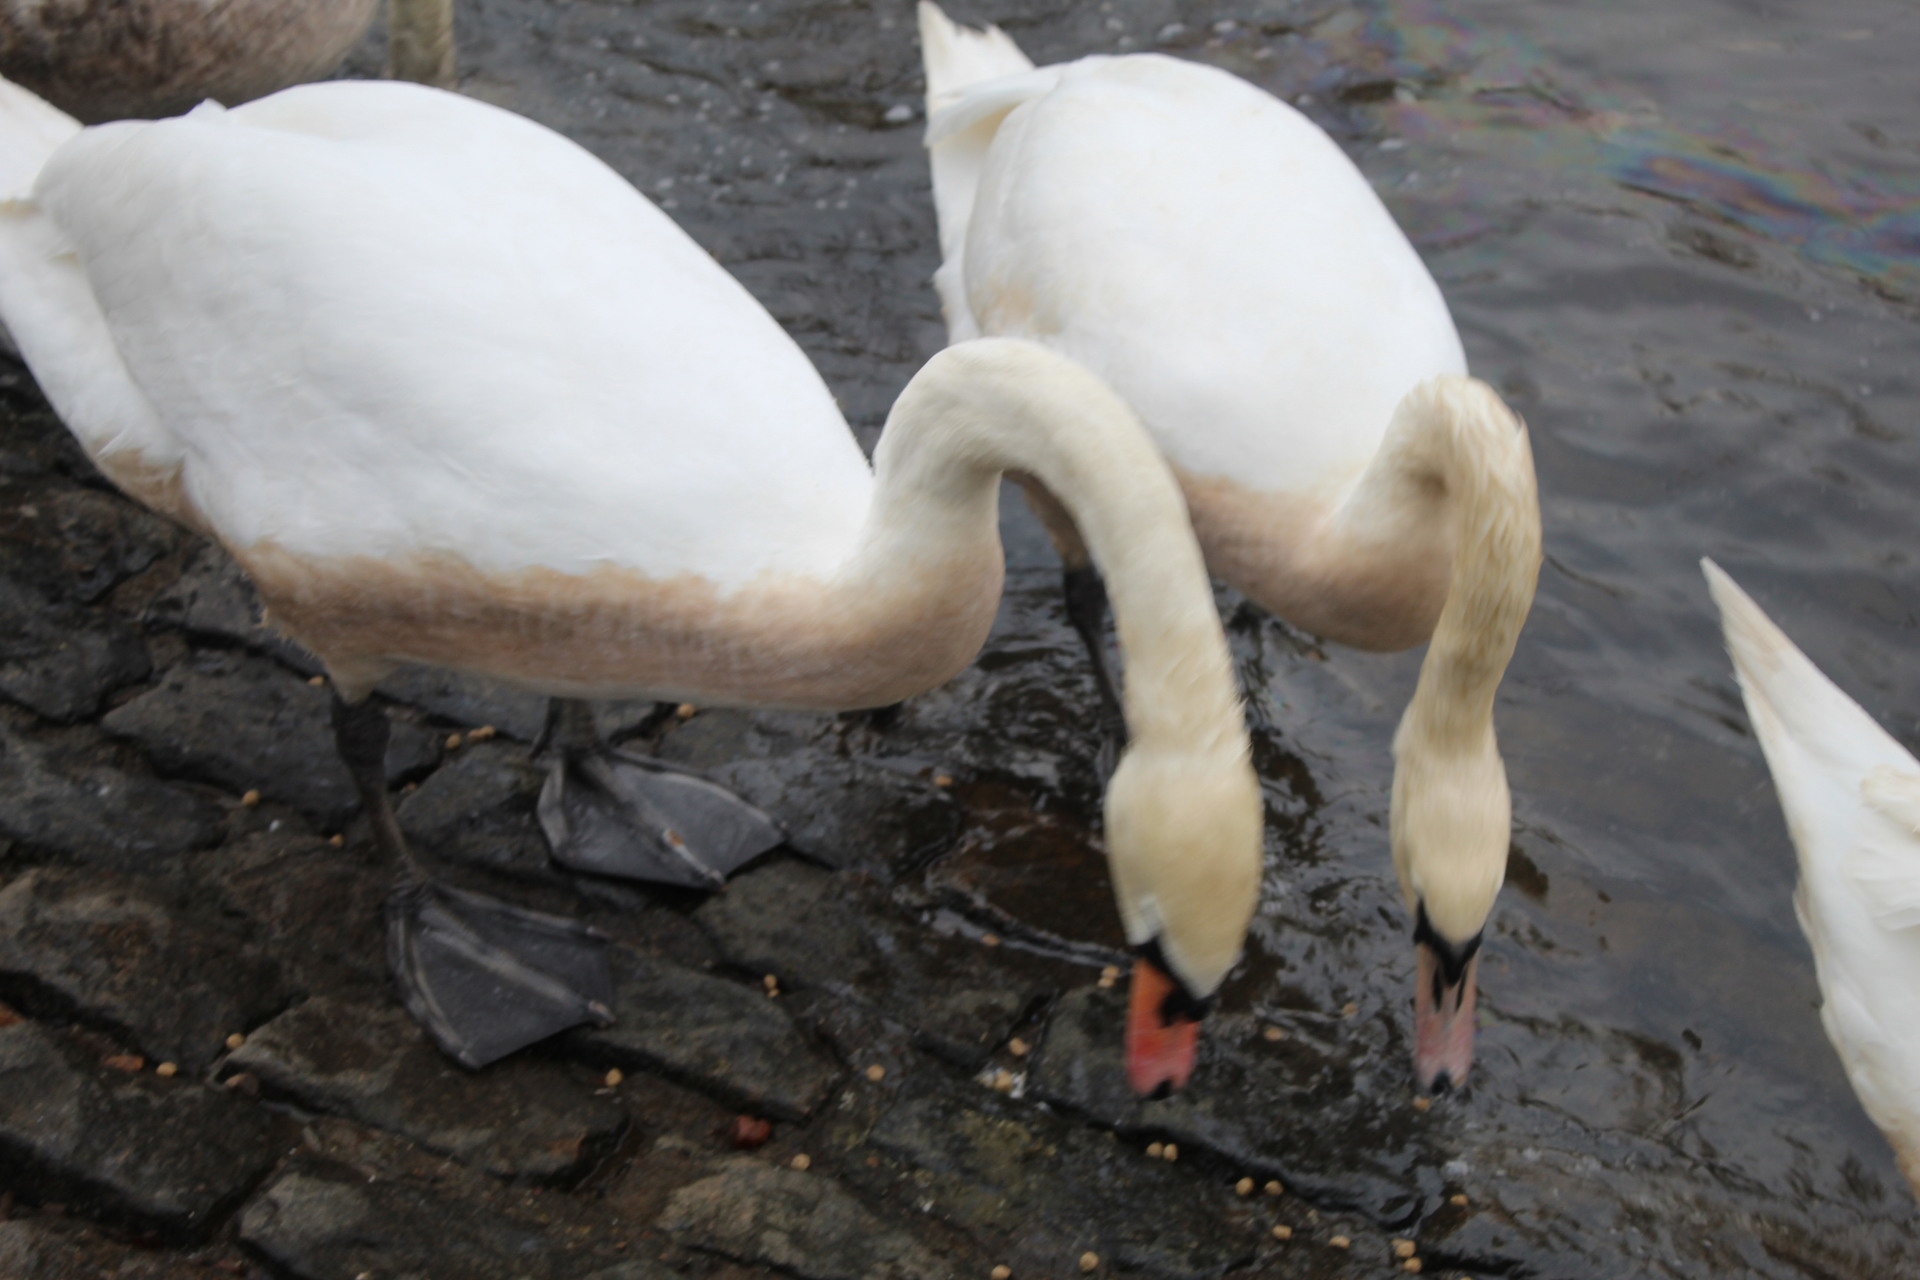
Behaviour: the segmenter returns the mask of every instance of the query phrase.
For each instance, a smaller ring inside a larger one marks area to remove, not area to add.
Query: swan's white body
[[[1001,31],[964,31],[923,0],[920,22],[928,77],[928,136],[944,262],[935,278],[954,341],[994,334],[1037,340],[1100,373],[1136,408],[1180,479],[1209,568],[1265,607],[1308,630],[1369,649],[1400,649],[1432,639],[1421,682],[1395,739],[1393,853],[1422,948],[1421,1077],[1463,1080],[1470,1054],[1473,955],[1505,870],[1511,806],[1491,723],[1492,699],[1532,599],[1540,556],[1538,503],[1525,429],[1490,389],[1468,377],[1461,345],[1439,290],[1362,175],[1325,134],[1291,107],[1224,72],[1156,55],[1094,57],[1036,70]],[[1085,557],[1070,523],[1041,495],[1035,504],[1069,564]],[[1429,959],[1437,959],[1452,1012],[1439,1024],[1428,1017]]]
[[[1127,710],[1134,741],[1109,787],[1107,840],[1123,917],[1138,942],[1157,938],[1189,986],[1210,992],[1236,959],[1258,885],[1261,809],[1224,640],[1176,484],[1128,407],[1089,373],[1031,344],[990,341],[942,352],[902,392],[869,469],[814,368],[747,292],[633,188],[580,148],[533,123],[478,102],[406,84],[335,83],[297,88],[230,111],[207,105],[179,119],[82,130],[23,91],[0,83],[0,313],[50,400],[102,470],[128,492],[221,540],[255,580],[273,618],[319,654],[350,701],[404,660],[451,665],[571,696],[650,695],[711,703],[836,708],[886,704],[940,683],[969,662],[990,629],[1003,572],[995,512],[1000,473],[1036,475],[1069,504],[1108,576],[1128,663]]]
[[[8,214],[9,283],[7,302],[30,362],[77,435],[110,472],[177,473],[190,517],[242,550],[267,542],[302,560],[454,551],[483,572],[622,568],[661,578],[689,572],[731,589],[765,572],[831,573],[852,547],[871,500],[872,474],[815,370],[746,291],[616,174],[527,120],[467,100],[397,85],[334,83],[295,90],[229,111],[208,105],[174,121],[107,125],[76,135],[40,173],[31,208]],[[563,235],[545,228],[556,202],[572,213]]]
[[[1920,1197],[1920,763],[1815,667],[1712,561],[1703,561],[1750,717],[1770,769],[1802,872],[1795,898],[1796,913],[1813,952],[1823,998],[1822,1022],[1865,1109],[1890,1140],[1903,1173]]]
[[[954,341],[989,333],[1032,337],[1103,372],[1149,424],[1169,461],[1198,476],[1232,477],[1250,489],[1337,504],[1360,479],[1404,394],[1432,376],[1466,373],[1465,357],[1443,299],[1424,266],[1352,163],[1322,131],[1288,105],[1228,74],[1157,55],[1087,58],[949,92],[943,105],[929,92],[929,143],[945,168],[936,189],[944,262],[936,279]],[[973,183],[943,180],[965,166]]]

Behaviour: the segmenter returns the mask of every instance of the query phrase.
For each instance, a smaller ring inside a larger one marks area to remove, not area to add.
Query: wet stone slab
[[[455,753],[401,802],[396,813],[408,839],[423,851],[447,860],[536,882],[555,883],[568,879],[552,861],[535,809],[547,771],[531,760],[524,746],[498,741],[470,745]]]
[[[72,868],[40,867],[0,888],[0,998],[40,1017],[70,1019],[107,1030],[155,1061],[172,1061],[189,1073],[210,1066],[228,1035],[254,1025],[285,1005],[290,994],[276,961],[250,945],[239,931],[146,880]]]
[[[96,713],[107,693],[145,678],[152,668],[148,652],[137,630],[112,614],[54,604],[36,591],[9,578],[0,578],[0,694],[51,720],[69,722]]]
[[[223,1062],[222,1073],[252,1072],[269,1096],[286,1098],[306,1110],[339,1116],[399,1135],[423,1147],[499,1177],[562,1183],[580,1175],[614,1148],[627,1122],[625,1111],[562,1064],[518,1055],[477,1072],[466,1071],[440,1053],[400,1006],[381,991],[312,998],[259,1029]]]
[[[312,654],[268,625],[256,591],[239,566],[217,545],[203,542],[192,554],[179,577],[145,611],[149,623],[177,628],[194,637],[241,645],[269,655],[309,676],[322,673],[325,667]]]
[[[479,1280],[549,1280],[565,1275],[554,1247],[537,1226],[512,1222],[479,1212],[461,1198],[421,1186],[379,1182],[351,1167],[302,1155],[297,1157],[245,1208],[238,1221],[239,1240],[285,1273],[306,1280],[351,1280],[359,1276],[459,1276]]]
[[[534,742],[545,724],[547,698],[460,671],[416,666],[404,668],[378,685],[376,691],[390,699],[417,707],[442,720],[469,727],[491,726],[501,735],[523,742]]]
[[[1269,1042],[1251,1018],[1216,1016],[1206,1021],[1196,1073],[1184,1091],[1165,1100],[1141,1101],[1126,1084],[1122,1054],[1126,1017],[1126,991],[1086,987],[1067,994],[1054,1009],[1033,1059],[1028,1091],[1040,1099],[1129,1133],[1171,1138],[1184,1148],[1211,1152],[1262,1177],[1273,1176],[1325,1203],[1355,1207],[1381,1222],[1404,1222],[1442,1199],[1441,1163],[1419,1138],[1411,1109],[1396,1118],[1378,1100],[1396,1092],[1357,1078],[1372,1063],[1404,1073],[1404,1058],[1392,1053],[1356,1055],[1316,1036],[1293,1032],[1280,1042]]]
[[[278,1154],[268,1115],[256,1106],[183,1076],[130,1075],[98,1065],[36,1023],[23,1020],[0,1029],[0,1184],[40,1201],[64,1203],[108,1219],[177,1236],[197,1235],[227,1206],[236,1202],[269,1168]]]
[[[384,902],[394,877],[391,869],[351,849],[338,849],[311,834],[270,830],[254,832],[188,859],[189,874],[207,896],[248,921],[256,937],[270,938],[295,993],[307,995],[351,985],[384,986],[386,977]]]
[[[1288,1252],[1325,1251],[1327,1238],[1342,1233],[1351,1243],[1350,1267],[1324,1264],[1311,1274],[1375,1275],[1391,1249],[1384,1235],[1356,1219],[1324,1218],[1295,1197],[1239,1196],[1232,1187],[1242,1172],[1236,1165],[1167,1163],[1147,1156],[1145,1139],[1122,1141],[1115,1134],[1006,1100],[982,1087],[944,1088],[923,1078],[880,1115],[865,1137],[867,1146],[888,1158],[883,1166],[853,1161],[850,1179],[879,1187],[904,1179],[914,1203],[936,1217],[963,1227],[1017,1274],[1067,1274],[1089,1250],[1123,1273],[1202,1279],[1256,1263],[1279,1267]],[[1270,1233],[1276,1224],[1288,1225],[1299,1246],[1281,1250]]]
[[[1026,1009],[1079,970],[1005,947],[989,948],[967,938],[944,933],[894,906],[881,888],[854,873],[833,873],[788,857],[738,877],[694,913],[727,961],[753,973],[776,975],[783,987],[816,988],[840,1000],[863,1004],[910,1029],[937,1052],[964,1065],[977,1065],[1007,1034]]]
[[[0,836],[33,850],[75,861],[129,871],[153,870],[178,854],[214,843],[222,831],[222,809],[204,796],[115,766],[103,741],[91,730],[78,730],[50,740],[27,735],[0,718]]]
[[[787,830],[791,847],[835,868],[857,867],[880,872],[922,865],[952,847],[960,828],[959,810],[943,791],[911,773],[835,750],[832,738],[849,730],[845,722],[821,716],[720,710],[704,711],[667,733],[657,749],[661,758],[693,767],[770,813]]]
[[[776,1167],[744,1156],[725,1162],[717,1172],[674,1192],[656,1225],[681,1242],[746,1263],[770,1266],[808,1280],[937,1280],[957,1274],[953,1264],[898,1223],[877,1215],[837,1181],[824,1173]]]
[[[235,1217],[234,1235],[242,1245],[268,1264],[270,1274],[307,1280],[353,1280],[364,1275],[395,1280],[574,1280],[651,1253],[635,1247],[645,1224],[620,1222],[590,1198],[566,1195],[533,1185],[500,1181],[386,1134],[327,1117],[316,1117],[303,1130],[300,1147]],[[653,1280],[658,1271],[646,1270],[634,1280]]]
[[[10,1280],[78,1280],[112,1276],[113,1280],[209,1280],[209,1266],[217,1266],[232,1274],[245,1274],[234,1269],[246,1265],[235,1253],[220,1249],[209,1256],[188,1257],[135,1246],[109,1236],[85,1224],[67,1219],[39,1218],[0,1222],[0,1275]]]
[[[186,536],[178,527],[121,496],[93,488],[32,486],[0,510],[0,560],[16,578],[51,599],[79,603],[96,603],[120,582],[145,569],[182,544]]]
[[[597,1064],[653,1071],[753,1113],[788,1120],[803,1120],[823,1102],[841,1073],[837,1065],[807,1040],[784,1010],[761,989],[691,970],[615,945],[609,955],[615,982],[615,1022],[610,1028],[580,1027],[566,1035],[566,1052]]]
[[[109,732],[138,742],[160,773],[204,782],[239,794],[257,788],[264,796],[296,808],[329,830],[341,826],[359,806],[348,772],[335,754],[328,689],[312,686],[268,659],[233,653],[203,652],[168,672],[157,687],[109,713],[101,723]],[[439,736],[415,725],[395,722],[386,761],[390,780],[429,769],[439,756]]]

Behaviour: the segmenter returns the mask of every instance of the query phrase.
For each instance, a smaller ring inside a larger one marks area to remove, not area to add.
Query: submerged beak
[[[1147,956],[1138,956],[1134,963],[1125,1044],[1126,1071],[1129,1083],[1136,1094],[1152,1098],[1163,1097],[1185,1086],[1192,1073],[1196,1062],[1201,1016],[1196,1003],[1161,965]]]
[[[1414,1051],[1417,1083],[1424,1093],[1464,1086],[1472,1063],[1478,954],[1469,955],[1450,980],[1438,952],[1430,942],[1416,941],[1417,973]]]

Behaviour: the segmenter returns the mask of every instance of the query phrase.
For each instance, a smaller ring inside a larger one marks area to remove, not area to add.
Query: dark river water
[[[1425,1215],[1456,1185],[1495,1208],[1459,1231],[1456,1254],[1514,1274],[1856,1276],[1920,1275],[1914,1203],[1821,1032],[1810,954],[1793,921],[1794,857],[1726,660],[1696,561],[1711,555],[1902,742],[1920,743],[1920,574],[1914,550],[1920,529],[1920,7],[1856,0],[1794,6],[1730,0],[1637,0],[1581,6],[1500,0],[1380,3],[962,1],[953,17],[1002,24],[1037,62],[1152,47],[1223,67],[1303,106],[1355,157],[1424,255],[1454,311],[1472,363],[1531,423],[1546,526],[1547,566],[1497,713],[1517,809],[1512,868],[1485,952],[1480,1059],[1471,1091],[1413,1113],[1406,1070],[1412,954],[1385,843],[1390,739],[1419,655],[1371,656],[1322,645],[1223,596],[1253,718],[1272,820],[1265,902],[1225,1010],[1291,1027],[1341,1066],[1322,1115],[1248,1085],[1238,1101],[1298,1150],[1300,1181],[1388,1226]],[[751,288],[816,360],[869,444],[897,388],[942,343],[913,12],[905,1],[705,4],[462,0],[464,91],[538,118],[591,148],[649,193]],[[964,774],[961,842],[911,892],[946,892],[1037,946],[1115,942],[1111,903],[1086,833],[1096,804],[1091,687],[1056,602],[1056,563],[1025,510],[1008,503],[1009,601],[979,670],[907,707],[896,731],[847,735],[832,722],[786,719],[822,756],[935,762]]]

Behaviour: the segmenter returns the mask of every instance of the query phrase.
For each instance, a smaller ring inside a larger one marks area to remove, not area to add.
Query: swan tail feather
[[[950,343],[980,336],[965,293],[962,258],[971,212],[988,149],[1006,113],[1053,82],[1052,71],[1039,72],[1006,34],[994,26],[979,32],[955,24],[930,0],[922,0],[918,12],[927,87],[928,145],[934,200],[943,261],[933,280],[948,323]]]
[[[0,202],[30,197],[34,183],[46,161],[61,145],[81,130],[82,124],[31,92],[0,77]]]
[[[932,0],[923,0],[917,9],[927,87],[927,111],[929,118],[958,98],[961,91],[975,84],[1033,69],[1033,64],[1001,29],[994,25],[981,32],[955,24]]]
[[[127,369],[74,246],[36,196],[42,173],[57,152],[82,134],[83,125],[27,90],[0,78],[0,348],[24,359],[58,414],[101,470],[123,489],[155,509],[193,525],[198,519],[185,499],[181,476],[182,446],[164,427]]]
[[[1887,930],[1920,926],[1920,764],[1865,711],[1827,678],[1717,565],[1705,559],[1701,564],[1719,612],[1748,712],[1774,780],[1805,877],[1850,884],[1875,922]]]
[[[81,130],[81,124],[36,95],[4,78],[0,78],[0,213],[15,212],[30,199],[34,184],[46,161],[58,147]],[[0,349],[17,356],[20,350],[10,331],[0,324]]]

